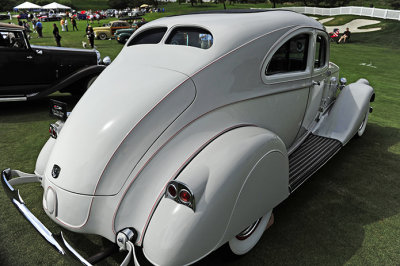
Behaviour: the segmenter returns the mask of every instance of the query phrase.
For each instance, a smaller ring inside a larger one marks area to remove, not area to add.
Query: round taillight
[[[168,186],[168,192],[169,196],[172,196],[170,197],[175,198],[177,195],[177,190],[175,186],[171,184]]]
[[[179,196],[180,200],[184,203],[190,203],[191,199],[191,195],[187,190],[183,189],[182,189],[179,194]]]

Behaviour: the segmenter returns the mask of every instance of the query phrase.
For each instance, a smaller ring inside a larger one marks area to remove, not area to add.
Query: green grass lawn
[[[341,76],[345,76],[351,83],[362,77],[368,78],[376,93],[376,101],[372,104],[374,111],[370,116],[366,132],[362,138],[352,140],[330,161],[299,189],[275,209],[275,223],[264,235],[257,246],[247,255],[240,257],[229,257],[224,247],[201,261],[200,265],[400,265],[400,93],[399,84],[400,40],[398,36],[400,22],[392,21],[381,21],[383,31],[370,33],[353,34],[349,44],[331,44],[331,60],[341,66]],[[0,103],[0,169],[8,167],[29,172],[33,171],[38,153],[48,137],[48,125],[55,121],[48,116],[48,98],[33,102]],[[45,242],[18,212],[0,188],[0,265],[71,265],[72,262],[64,259]],[[53,232],[62,230],[45,215],[41,205],[42,189],[38,184],[20,185],[22,196],[30,210]],[[63,229],[72,244],[86,257],[94,254],[108,244],[101,237],[75,234]],[[62,42],[64,46],[81,47],[85,22],[79,22],[79,32],[61,33],[63,37]],[[114,59],[122,47],[114,39],[95,42],[102,55],[111,55]],[[50,24],[45,24],[44,39],[32,38],[32,43],[51,45],[55,44],[50,32]],[[52,97],[68,103],[71,109],[77,101],[67,94],[57,94]],[[108,259],[100,265],[115,265],[123,260],[120,254]],[[159,14],[145,15],[149,20]]]

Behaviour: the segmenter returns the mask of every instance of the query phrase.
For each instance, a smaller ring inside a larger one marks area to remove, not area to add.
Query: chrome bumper
[[[41,177],[31,174],[27,174],[17,170],[6,169],[1,172],[1,182],[4,190],[11,201],[22,214],[40,234],[43,238],[55,248],[60,254],[68,256],[80,262],[85,265],[91,265],[88,261],[84,259],[81,255],[72,248],[65,239],[61,231],[59,234],[54,235],[32,214],[26,206],[24,202],[19,193],[19,190],[15,190],[12,185],[37,182],[41,182]],[[12,177],[16,177],[12,179]]]

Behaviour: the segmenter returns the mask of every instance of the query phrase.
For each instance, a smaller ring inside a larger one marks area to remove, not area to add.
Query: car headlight
[[[104,65],[110,65],[111,63],[111,58],[108,56],[107,56],[102,59],[104,60],[102,60]]]
[[[101,56],[99,51],[97,50],[95,50],[97,57],[97,63],[100,64],[101,62]]]

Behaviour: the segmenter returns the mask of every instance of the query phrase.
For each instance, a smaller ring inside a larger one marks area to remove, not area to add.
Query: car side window
[[[190,46],[199,48],[206,49],[210,48],[213,44],[213,37],[211,33],[205,29],[193,27],[180,27],[174,29],[171,33],[166,41],[166,44],[177,45]]]
[[[305,71],[307,67],[307,62],[309,42],[309,34],[301,34],[292,38],[283,44],[275,53],[272,57],[265,70],[265,75],[269,76],[277,74],[292,72]]]
[[[14,31],[7,32],[4,31],[0,32],[0,48],[16,48],[23,49],[27,48],[25,42],[24,36],[22,32],[12,32]]]
[[[327,43],[325,38],[324,38],[320,35],[318,35],[316,39],[315,55],[314,64],[314,68],[320,68],[324,66],[325,66],[326,60],[326,53]]]
[[[154,28],[147,30],[141,32],[137,35],[129,42],[128,46],[143,44],[156,44],[160,42],[164,35],[167,30],[167,27],[156,27],[158,28]]]

